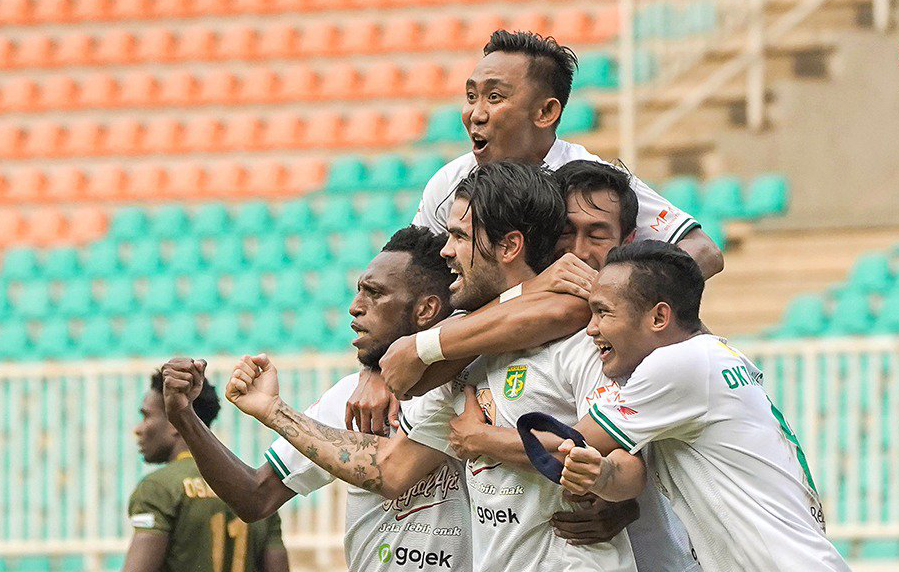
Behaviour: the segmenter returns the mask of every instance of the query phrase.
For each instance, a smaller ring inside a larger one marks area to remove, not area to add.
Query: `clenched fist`
[[[207,364],[205,360],[195,360],[191,358],[174,358],[165,363],[162,368],[163,380],[163,395],[166,414],[170,419],[179,414],[192,410],[192,402],[198,397],[202,390],[205,377],[205,369]]]
[[[234,404],[244,413],[252,416],[264,423],[266,419],[275,409],[280,399],[277,371],[265,353],[254,356],[244,355],[236,365],[233,371],[225,391],[226,398]]]

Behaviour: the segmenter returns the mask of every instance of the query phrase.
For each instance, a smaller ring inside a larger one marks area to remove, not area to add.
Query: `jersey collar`
[[[550,168],[550,165],[556,164],[560,160],[564,150],[564,144],[562,140],[557,137],[543,160],[543,167]]]
[[[186,450],[181,452],[176,456],[175,460],[181,460],[187,458],[192,458],[192,453],[188,450]]]

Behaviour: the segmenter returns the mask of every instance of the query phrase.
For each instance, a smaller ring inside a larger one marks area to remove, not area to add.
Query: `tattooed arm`
[[[281,400],[278,393],[277,371],[264,353],[258,356],[244,356],[236,367],[226,388],[226,397],[242,411],[255,417],[264,424],[277,432],[312,461],[336,477],[358,487],[392,498],[401,495],[412,485],[440,465],[445,459],[445,454],[410,440],[401,431],[389,438],[339,429],[325,425],[295,410]]]

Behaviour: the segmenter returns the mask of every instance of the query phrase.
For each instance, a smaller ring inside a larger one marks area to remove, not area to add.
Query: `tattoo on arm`
[[[378,462],[378,451],[383,438],[329,427],[293,410],[290,406],[280,403],[266,424],[286,439],[309,459],[342,480],[370,491],[380,493],[383,487],[383,477],[381,468]]]

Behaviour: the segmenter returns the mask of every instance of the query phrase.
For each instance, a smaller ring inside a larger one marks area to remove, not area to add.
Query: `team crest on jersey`
[[[505,380],[504,391],[505,397],[510,400],[515,400],[524,392],[527,369],[527,365],[514,365],[508,367]]]

